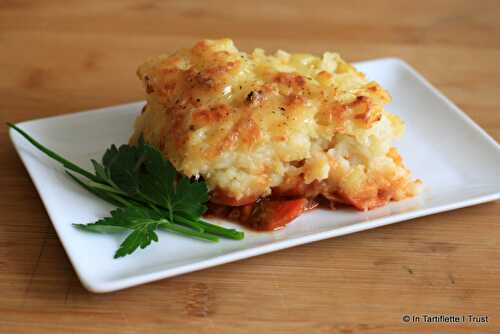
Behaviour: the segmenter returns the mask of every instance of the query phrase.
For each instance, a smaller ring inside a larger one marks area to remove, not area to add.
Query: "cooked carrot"
[[[258,203],[247,223],[250,226],[258,230],[273,230],[282,227],[290,222],[302,213],[307,203],[306,198],[298,198],[300,199],[286,200],[268,200]]]

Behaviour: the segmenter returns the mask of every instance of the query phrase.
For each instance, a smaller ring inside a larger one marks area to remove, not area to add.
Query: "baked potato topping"
[[[192,48],[148,59],[137,71],[147,94],[147,103],[135,124],[135,131],[129,142],[136,143],[140,137],[161,150],[178,171],[190,177],[203,177],[212,193],[211,202],[232,206],[246,206],[264,198],[313,198],[320,195],[332,202],[346,203],[360,210],[366,210],[415,195],[421,182],[413,179],[392,143],[404,133],[404,124],[398,117],[384,110],[384,105],[390,101],[390,96],[378,83],[371,81],[335,53],[326,52],[320,57],[308,54],[290,54],[281,50],[270,56],[259,48],[248,54],[238,50],[230,39],[200,41]]]

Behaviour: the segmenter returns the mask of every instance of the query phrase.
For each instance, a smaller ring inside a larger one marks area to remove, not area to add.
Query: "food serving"
[[[46,155],[62,164],[71,178],[90,192],[117,207],[109,216],[89,224],[74,224],[78,228],[91,232],[108,233],[129,232],[114,256],[123,257],[158,240],[157,230],[161,230],[207,241],[218,241],[220,237],[238,240],[244,238],[244,233],[207,222],[201,216],[209,214],[234,220],[258,230],[272,230],[283,227],[305,211],[325,201],[333,210],[337,204],[349,205],[359,210],[367,210],[416,195],[422,181],[413,179],[393,143],[404,132],[404,125],[398,117],[383,109],[390,100],[389,94],[377,83],[369,80],[335,53],[326,53],[321,57],[305,54],[290,54],[280,50],[269,56],[259,48],[249,54],[239,51],[229,39],[199,41],[193,48],[181,50],[170,55],[152,58],[139,67],[137,74],[146,88],[147,102],[137,119],[129,143],[108,148],[100,161],[92,160],[94,172],[89,172],[44,146],[14,124],[10,126]]]
[[[129,143],[136,144],[140,138],[159,149],[181,174],[206,181],[210,194],[211,211],[217,215],[232,218],[257,229],[272,230],[287,224],[305,210],[315,205],[320,197],[328,201],[331,206],[340,203],[349,205],[360,210],[367,210],[384,205],[392,200],[400,200],[418,194],[420,181],[413,179],[393,143],[404,132],[404,124],[398,117],[384,110],[384,105],[390,101],[390,96],[378,83],[371,81],[335,53],[326,53],[321,57],[305,54],[290,54],[281,50],[270,56],[259,48],[249,54],[239,51],[229,39],[199,41],[193,48],[152,58],[139,67],[138,75],[144,84],[148,102],[135,122],[135,131]]]

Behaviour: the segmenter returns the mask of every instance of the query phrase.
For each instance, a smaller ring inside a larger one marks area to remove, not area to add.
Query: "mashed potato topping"
[[[336,54],[327,52],[321,57],[305,54],[290,54],[281,50],[270,56],[259,48],[249,54],[239,51],[229,39],[199,41],[192,49],[184,49],[170,55],[152,58],[138,68],[138,76],[143,81],[147,96],[147,104],[137,120],[131,143],[135,143],[142,134],[145,141],[159,148],[180,172],[188,176],[203,177],[213,194],[212,201],[232,205],[243,205],[268,196],[311,198],[320,194],[332,201],[350,204],[362,211],[416,194],[420,181],[412,179],[396,149],[392,147],[393,141],[403,134],[404,126],[400,119],[384,110],[384,104],[390,101],[389,94],[375,82],[368,79]]]

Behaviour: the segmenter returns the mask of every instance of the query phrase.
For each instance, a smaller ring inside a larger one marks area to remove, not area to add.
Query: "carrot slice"
[[[275,230],[289,223],[303,212],[308,201],[304,198],[298,198],[300,199],[286,200],[265,200],[258,203],[252,214],[247,222],[248,225],[258,230]]]

